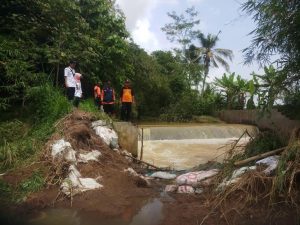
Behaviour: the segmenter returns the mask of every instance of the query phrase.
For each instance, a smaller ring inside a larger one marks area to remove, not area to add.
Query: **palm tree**
[[[202,32],[198,37],[202,47],[198,48],[200,58],[201,57],[203,57],[204,69],[204,76],[202,82],[202,92],[200,93],[203,93],[205,86],[207,77],[209,72],[209,68],[212,66],[218,68],[219,64],[225,68],[228,73],[229,69],[229,66],[225,59],[229,59],[231,62],[233,57],[233,53],[231,50],[227,49],[217,48],[213,48],[216,46],[218,39],[219,41],[218,35],[220,32],[216,35],[208,34],[206,37]]]

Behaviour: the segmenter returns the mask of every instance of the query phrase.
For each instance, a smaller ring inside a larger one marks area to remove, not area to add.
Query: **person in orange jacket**
[[[134,92],[130,85],[130,81],[128,80],[126,80],[120,94],[120,101],[122,105],[121,108],[121,120],[128,121],[130,120],[131,115],[132,105],[135,101],[134,94]]]
[[[114,114],[115,95],[115,91],[114,90],[111,86],[111,82],[109,81],[107,81],[104,86],[102,90],[102,92],[101,96],[103,108],[105,113],[111,116]]]
[[[100,111],[101,103],[101,91],[100,84],[101,82],[99,81],[94,87],[94,99],[95,105]]]

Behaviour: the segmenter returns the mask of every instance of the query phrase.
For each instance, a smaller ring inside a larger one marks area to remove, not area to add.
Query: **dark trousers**
[[[100,109],[101,103],[101,101],[99,97],[95,98],[94,97],[94,102],[96,107],[99,109]]]
[[[71,101],[74,99],[75,90],[75,87],[68,87],[67,90],[67,98],[70,102]]]
[[[125,121],[129,121],[130,119],[131,114],[132,104],[131,102],[123,102],[121,108],[121,120]]]
[[[105,113],[109,115],[112,115],[114,112],[114,104],[103,104],[103,108]]]
[[[78,107],[80,102],[80,98],[79,97],[75,97],[73,103],[73,104],[77,109]]]

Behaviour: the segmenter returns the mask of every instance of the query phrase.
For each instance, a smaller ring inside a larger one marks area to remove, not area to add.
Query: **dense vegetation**
[[[154,118],[166,121],[190,121],[194,116],[205,115],[215,115],[220,109],[234,109],[253,108],[271,109],[280,97],[287,107],[279,107],[284,112],[288,112],[290,116],[300,115],[299,90],[299,59],[300,54],[299,37],[299,1],[249,0],[242,5],[243,10],[251,15],[257,23],[252,44],[245,51],[246,62],[257,60],[265,67],[264,74],[253,74],[253,79],[245,81],[240,74],[226,73],[212,83],[207,82],[210,68],[221,66],[228,70],[228,60],[232,60],[232,51],[228,49],[216,48],[219,39],[218,35],[205,34],[196,27],[201,22],[198,18],[199,13],[192,7],[180,14],[174,12],[168,13],[171,22],[161,27],[168,39],[177,44],[177,48],[169,51],[156,51],[149,54],[133,42],[125,26],[125,16],[111,0],[2,0],[0,7],[0,75],[1,147],[0,158],[6,165],[28,145],[24,142],[32,143],[32,139],[41,141],[51,133],[53,123],[69,111],[71,107],[64,97],[63,78],[63,70],[71,58],[78,61],[76,71],[84,73],[83,88],[85,99],[91,96],[94,82],[111,80],[117,94],[126,78],[131,80],[136,93],[137,103],[133,114],[138,118]],[[12,127],[26,131],[20,134],[15,130],[11,130],[17,138],[13,140],[8,127]],[[268,64],[275,52],[278,57],[272,65]],[[24,157],[35,151],[25,149]],[[89,110],[92,104],[85,105]],[[257,98],[258,104],[254,103]]]

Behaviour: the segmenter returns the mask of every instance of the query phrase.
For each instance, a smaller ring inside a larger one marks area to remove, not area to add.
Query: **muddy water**
[[[162,199],[166,198],[164,197],[160,198],[155,198],[150,201],[142,207],[138,213],[132,218],[128,220],[123,218],[99,218],[96,213],[89,214],[88,216],[80,213],[75,210],[69,209],[61,209],[59,208],[46,210],[40,213],[40,215],[32,220],[30,224],[33,225],[86,225],[142,225],[159,225],[163,218],[163,212],[162,214],[163,204],[161,200]]]
[[[230,148],[230,144],[242,135],[246,129],[254,137],[258,131],[256,127],[246,125],[224,124],[218,124],[216,125],[196,125],[182,126],[184,125],[176,126],[155,126],[151,127],[151,125],[144,126],[140,126],[140,129],[143,129],[143,160],[160,167],[170,167],[178,170],[190,168],[199,164],[205,163],[210,160],[213,160],[221,162],[224,157],[224,153]],[[245,144],[250,138],[242,138],[239,144]],[[141,139],[139,142],[139,149],[141,149]]]

